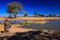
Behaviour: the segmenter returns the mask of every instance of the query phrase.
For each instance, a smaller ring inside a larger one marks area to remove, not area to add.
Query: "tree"
[[[48,17],[56,17],[56,15],[54,14],[49,14]]]
[[[44,17],[46,15],[43,14],[39,14],[40,17]]]
[[[14,17],[16,17],[16,16],[18,12],[18,11],[22,10],[22,5],[18,2],[11,2],[13,3],[9,3],[8,6],[7,12],[10,14],[14,14]]]
[[[55,13],[54,15],[53,13],[53,17],[56,17]]]
[[[52,14],[49,14],[48,17],[52,17]]]
[[[36,11],[32,14],[36,17],[40,16],[39,15]]]
[[[24,17],[28,16],[27,12],[26,14],[25,12]]]

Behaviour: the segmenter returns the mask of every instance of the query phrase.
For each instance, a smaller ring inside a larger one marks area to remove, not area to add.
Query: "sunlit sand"
[[[21,26],[23,25],[15,24],[14,25],[13,24],[9,30],[9,32],[13,33],[18,32],[25,32],[30,31],[34,31],[34,29],[33,29],[21,28],[17,26]],[[0,31],[4,31],[4,25],[0,24]]]

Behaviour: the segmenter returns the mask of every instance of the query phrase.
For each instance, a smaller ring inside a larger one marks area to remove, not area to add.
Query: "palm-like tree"
[[[20,3],[16,2],[11,2],[13,3],[9,3],[8,6],[7,12],[10,14],[14,14],[14,17],[16,17],[16,16],[18,12],[18,11],[23,10],[22,7],[22,5]]]

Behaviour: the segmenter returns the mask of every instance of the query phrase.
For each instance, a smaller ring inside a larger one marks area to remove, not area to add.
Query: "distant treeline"
[[[46,15],[38,13],[39,12],[34,12],[32,16],[29,17],[60,17],[60,15],[58,16],[55,14],[50,14]],[[28,14],[25,14],[24,17],[28,16]]]

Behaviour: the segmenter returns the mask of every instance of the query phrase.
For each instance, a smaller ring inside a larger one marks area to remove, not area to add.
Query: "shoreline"
[[[18,32],[25,32],[30,31],[34,31],[36,29],[33,29],[21,28],[22,25],[16,24],[11,25],[11,28],[9,30],[9,32],[13,32],[11,33]],[[4,30],[4,24],[0,24],[0,34],[2,30],[3,32]],[[18,27],[19,26],[21,27]]]
[[[4,19],[13,20],[60,20],[60,17],[22,17],[10,18],[4,17],[0,17],[0,20],[6,20]]]

